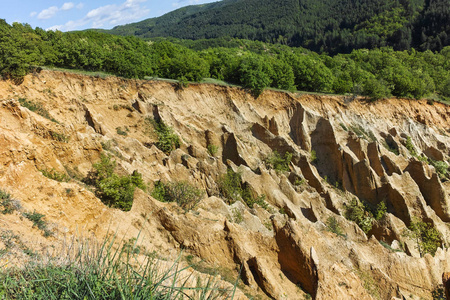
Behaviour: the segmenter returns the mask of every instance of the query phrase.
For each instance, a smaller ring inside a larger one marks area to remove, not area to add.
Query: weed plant
[[[384,139],[382,142],[382,143],[386,149],[398,156],[400,153],[398,147],[394,142],[390,140]]]
[[[53,132],[52,130],[51,134],[53,138],[54,139],[60,142],[68,143],[68,142],[70,138],[64,134],[63,133]]]
[[[318,160],[317,155],[315,150],[311,150],[311,154],[310,159],[311,163],[313,163],[313,164],[318,162]]]
[[[442,181],[447,180],[449,177],[449,171],[448,173],[449,168],[448,164],[446,162],[442,161],[437,161],[429,158],[428,161],[428,163],[434,167],[439,176]]]
[[[390,246],[390,245],[385,242],[380,240],[379,243],[384,247],[392,252],[401,252],[403,251],[399,249],[395,249]]]
[[[162,299],[232,299],[236,288],[222,288],[212,275],[203,280],[196,278],[189,272],[183,272],[191,266],[182,267],[178,260],[171,264],[161,263],[152,255],[139,255],[134,251],[126,251],[128,247],[115,247],[115,237],[106,239],[99,245],[87,241],[75,242],[67,247],[64,254],[27,263],[23,268],[2,268],[0,275],[0,299],[133,299]]]
[[[127,136],[128,135],[127,131],[122,129],[121,127],[117,127],[116,130],[117,134],[124,136]]]
[[[218,151],[218,147],[217,145],[209,144],[207,147],[208,154],[211,156],[215,157]]]
[[[2,190],[0,190],[0,205],[4,208],[1,210],[2,214],[10,214],[21,209],[21,206],[19,201],[12,198],[10,194]]]
[[[27,212],[23,213],[23,216],[33,222],[33,227],[37,227],[39,229],[43,231],[45,237],[52,236],[53,234],[47,227],[47,223],[44,219],[45,215],[39,213],[35,211],[34,211],[31,213]]]
[[[59,182],[67,182],[71,179],[67,174],[58,172],[53,168],[50,170],[41,170],[41,173],[46,177],[50,179],[55,180]]]

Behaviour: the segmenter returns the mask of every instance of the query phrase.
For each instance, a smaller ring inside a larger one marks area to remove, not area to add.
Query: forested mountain
[[[282,0],[224,0],[219,2],[203,5],[184,7],[160,17],[145,20],[141,22],[116,27],[108,32],[119,35],[132,35],[144,38],[165,37],[173,37],[183,39],[209,39],[223,37],[231,37],[304,47],[314,51],[331,53],[349,53],[354,49],[390,46],[397,50],[404,50],[413,47],[420,50],[440,50],[445,46],[450,44],[450,40],[447,36],[450,32],[450,0]]]

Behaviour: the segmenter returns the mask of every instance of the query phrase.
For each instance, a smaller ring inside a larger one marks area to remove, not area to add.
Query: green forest
[[[428,96],[434,99],[447,99],[450,95],[450,47],[445,47],[438,52],[409,50],[395,51],[391,46],[372,50],[358,49],[346,54],[329,55],[316,53],[304,48],[231,38],[192,41],[163,39],[148,41],[132,36],[123,37],[94,31],[72,32],[47,31],[24,24],[16,23],[10,25],[0,19],[0,73],[3,78],[20,81],[26,74],[37,67],[50,67],[101,72],[129,78],[166,78],[179,80],[181,83],[198,82],[205,78],[211,78],[242,86],[257,96],[267,87],[284,90],[344,94],[366,95],[371,99],[378,99],[391,96],[419,99]]]
[[[184,7],[157,18],[148,19],[140,22],[116,27],[106,32],[124,36],[137,36],[142,38],[169,37],[195,40],[227,37],[260,41],[306,48],[313,51],[333,55],[340,53],[351,53],[354,49],[390,47],[396,50],[408,50],[412,48],[421,51],[429,50],[439,51],[450,44],[450,0],[281,0],[225,0],[209,4]]]

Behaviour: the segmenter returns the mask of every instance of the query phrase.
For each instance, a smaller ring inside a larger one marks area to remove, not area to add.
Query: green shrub
[[[274,169],[279,172],[285,171],[289,171],[290,170],[289,166],[292,158],[292,153],[288,152],[287,152],[283,155],[280,154],[275,150],[267,157],[265,161],[267,166],[270,168]]]
[[[231,204],[241,199],[248,207],[253,208],[255,203],[262,207],[262,208],[267,209],[268,205],[265,201],[265,195],[260,195],[255,198],[248,184],[242,182],[242,178],[240,173],[234,172],[231,168],[227,168],[227,173],[220,177],[218,183],[221,196],[226,199],[228,204]]]
[[[366,234],[372,229],[373,221],[375,220],[371,212],[361,203],[355,198],[353,198],[350,204],[346,208],[345,217],[349,220],[355,222]]]
[[[311,155],[310,159],[311,163],[317,163],[318,161],[317,155],[315,150],[311,150]]]
[[[227,173],[220,177],[218,183],[220,192],[222,197],[228,200],[229,204],[233,203],[241,198],[243,192],[242,185],[242,179],[240,173],[234,172],[231,168],[227,168]]]
[[[257,204],[261,207],[267,210],[268,209],[268,205],[266,201],[265,202],[266,196],[267,195],[260,195],[256,197],[256,198],[251,195],[251,193],[247,193],[250,195],[246,196],[244,192],[244,196],[242,197],[244,201],[247,205],[248,207],[253,208],[255,204]],[[249,189],[244,189],[244,191],[249,191]]]
[[[4,208],[1,210],[2,214],[11,214],[13,211],[22,209],[20,204],[19,201],[12,199],[11,195],[8,193],[2,190],[0,190],[0,205]]]
[[[67,174],[58,172],[53,168],[50,170],[40,170],[42,174],[46,177],[50,179],[55,180],[59,182],[67,182],[71,179],[70,178]]]
[[[432,292],[432,299],[435,300],[445,300],[447,299],[445,293],[443,286],[444,285],[438,285]]]
[[[296,178],[294,182],[294,183],[295,186],[299,186],[303,185],[306,181],[306,179],[304,178],[298,179],[300,178]]]
[[[38,114],[56,123],[58,123],[58,121],[54,119],[44,107],[39,103],[23,98],[19,98],[18,100],[21,106],[28,108],[29,110]]]
[[[398,147],[395,143],[396,142],[390,141],[392,140],[384,139],[382,143],[385,147],[387,149],[391,152],[398,156],[400,153]]]
[[[409,231],[405,231],[404,235],[411,238],[416,241],[419,252],[422,256],[429,252],[433,256],[437,249],[437,248],[441,246],[441,236],[438,230],[430,223],[425,222],[417,218],[413,218],[409,226],[408,227]]]
[[[327,228],[329,231],[334,233],[340,236],[345,236],[343,233],[343,231],[339,224],[337,220],[334,216],[330,216],[327,220],[326,222]]]
[[[64,134],[63,133],[53,132],[52,130],[51,134],[53,138],[54,139],[60,142],[68,143],[66,142],[68,142],[70,138]]]
[[[372,142],[376,141],[376,138],[373,132],[369,130],[368,132],[364,127],[359,124],[356,125],[351,125],[350,128],[357,136],[366,140],[370,142]]]
[[[117,134],[124,136],[127,136],[128,135],[127,131],[123,130],[121,127],[117,127],[116,130]]]
[[[214,157],[217,154],[218,150],[218,146],[210,144],[207,146],[207,150],[209,155]]]
[[[364,95],[369,96],[372,101],[375,100],[391,97],[390,96],[391,91],[384,80],[374,79],[376,78],[371,78],[366,80],[366,82],[364,82],[363,87]]]
[[[33,227],[36,227],[44,232],[44,236],[47,237],[53,235],[53,234],[47,227],[47,222],[42,219],[46,216],[35,211],[32,212],[34,213],[29,213],[27,212],[23,213],[23,216],[33,222]]]
[[[244,219],[242,211],[238,208],[234,208],[232,209],[233,217],[232,222],[237,223],[237,224],[242,223]]]
[[[412,143],[411,137],[409,135],[406,140],[404,145],[410,153],[412,156],[416,157],[417,155],[416,149],[415,148],[413,144]]]
[[[376,221],[381,220],[386,215],[387,211],[387,209],[385,201],[381,201],[377,206],[375,212],[373,214]]]
[[[170,200],[169,200],[166,192],[167,186],[164,182],[160,181],[156,181],[158,182],[155,182],[154,187],[151,193],[151,196],[156,199],[162,202],[170,202]]]
[[[176,135],[171,127],[166,125],[162,120],[158,120],[160,121],[154,121],[152,122],[158,137],[158,140],[156,144],[157,148],[164,152],[164,153],[168,154],[173,150],[174,150],[180,147],[180,141],[178,135]]]
[[[428,160],[429,164],[433,166],[441,179],[442,180],[448,178],[449,175],[448,170],[449,167],[447,163],[443,161],[436,161],[432,159],[429,158]]]
[[[203,191],[189,184],[188,182],[180,181],[165,183],[161,181],[156,182],[151,195],[156,199],[163,202],[175,202],[182,208],[187,211],[193,209],[200,201],[204,195]]]
[[[139,172],[135,171],[130,175],[126,176],[121,176],[114,173],[116,162],[110,159],[111,157],[102,154],[100,162],[93,165],[93,170],[90,171],[84,182],[93,185],[95,189],[96,196],[102,200],[102,202],[111,207],[117,208],[128,212],[132,206],[135,188],[139,188],[145,190],[145,185],[143,181],[142,176]]]

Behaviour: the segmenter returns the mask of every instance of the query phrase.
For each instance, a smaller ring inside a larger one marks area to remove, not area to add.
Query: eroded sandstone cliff
[[[450,241],[450,185],[423,157],[447,164],[450,153],[450,107],[437,103],[392,99],[369,103],[359,100],[348,102],[342,97],[291,94],[266,90],[257,100],[239,88],[200,84],[180,88],[170,82],[126,80],[113,77],[99,78],[59,72],[43,71],[27,76],[21,85],[0,81],[0,189],[8,192],[21,203],[23,210],[44,213],[54,235],[48,238],[17,213],[2,215],[0,222],[2,236],[11,231],[20,235],[20,242],[37,251],[50,248],[68,236],[93,234],[100,239],[112,230],[126,239],[140,236],[143,247],[164,257],[177,256],[181,250],[235,276],[240,275],[247,293],[275,299],[304,299],[309,294],[315,299],[388,299],[395,298],[430,299],[442,282],[441,273],[450,271],[450,253],[447,248]],[[125,175],[137,170],[151,187],[155,181],[186,181],[205,191],[205,196],[195,209],[185,213],[176,204],[158,202],[147,192],[136,189],[132,211],[125,212],[105,206],[82,181],[102,153],[108,153],[118,162],[117,171]],[[230,205],[220,197],[218,183],[229,167],[236,171],[255,196],[265,195],[267,209],[256,205],[250,208],[238,201]],[[375,207],[381,202],[386,203],[387,213],[367,234],[355,223],[343,217],[353,197]],[[441,246],[434,255],[420,253],[416,241],[404,234],[415,219],[425,220],[441,233]],[[171,126],[181,139],[181,147],[167,155],[155,146],[156,136],[150,120],[156,118]],[[264,162],[274,151],[293,154],[288,171],[274,171]],[[50,120],[20,105],[19,98],[41,104],[55,120]],[[44,176],[41,170],[53,170],[73,178],[67,182],[59,182]],[[28,256],[18,250],[7,258],[11,261],[21,261]],[[336,220],[340,235],[330,229],[330,220]],[[217,153],[208,152],[208,145],[217,146]],[[3,238],[0,248],[7,246]]]

